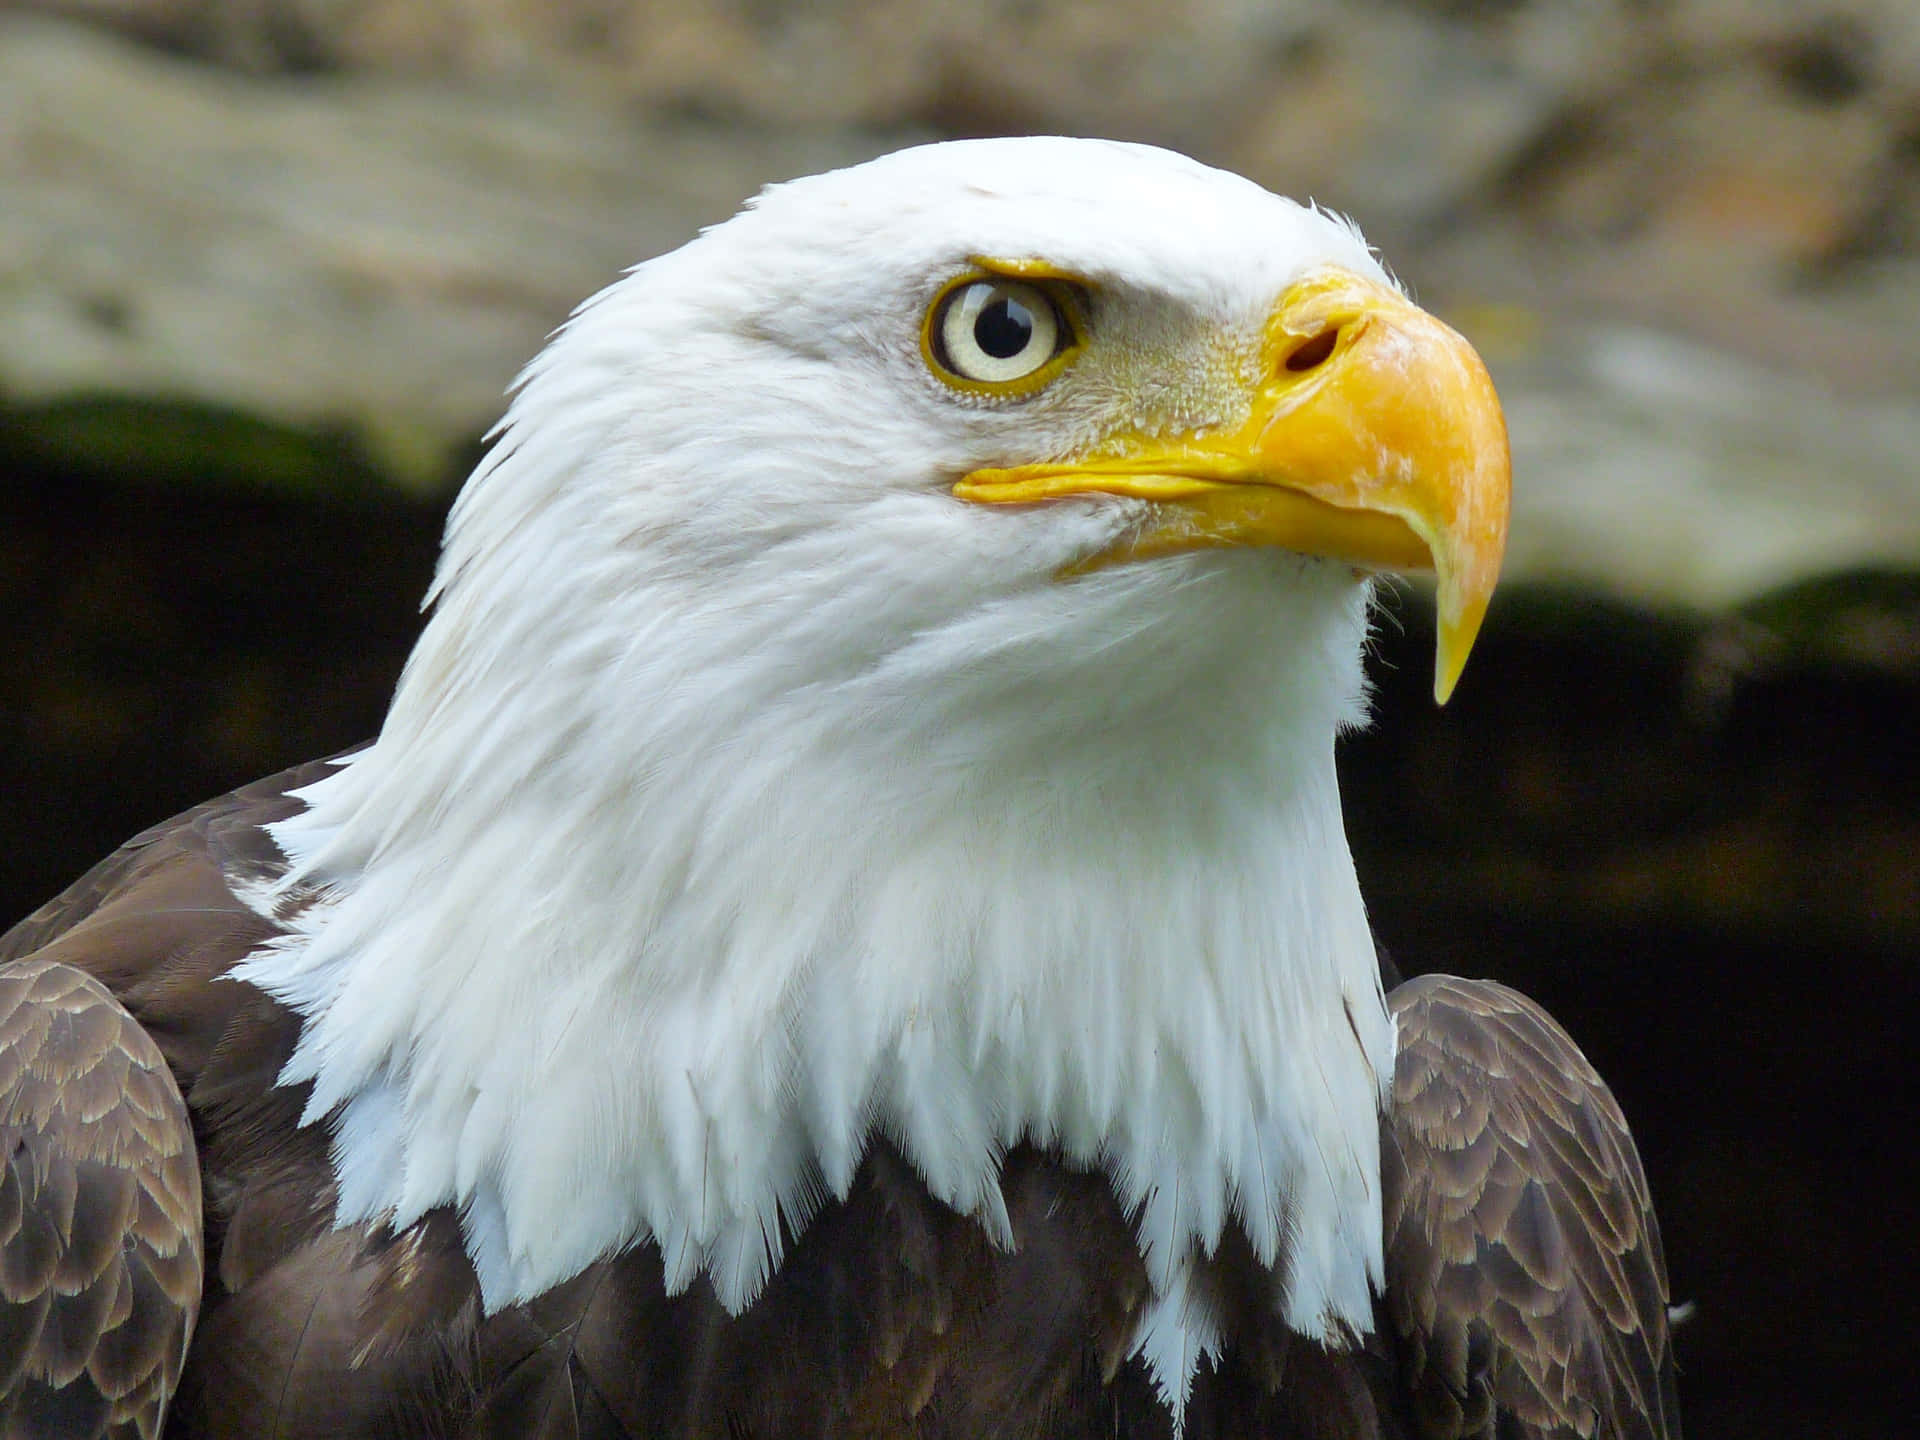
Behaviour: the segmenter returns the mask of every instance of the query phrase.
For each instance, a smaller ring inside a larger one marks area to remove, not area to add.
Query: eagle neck
[[[405,684],[381,741],[306,793],[309,811],[275,830],[291,864],[276,905],[290,931],[241,970],[304,1015],[302,1039],[282,1082],[313,1084],[306,1120],[333,1126],[339,1221],[407,1224],[437,1205],[458,1206],[488,1309],[533,1298],[605,1255],[652,1240],[676,1291],[704,1275],[731,1309],[750,1304],[820,1203],[846,1193],[873,1137],[892,1137],[938,1199],[1015,1244],[997,1181],[1001,1157],[1026,1142],[1107,1175],[1136,1228],[1154,1292],[1139,1343],[1175,1403],[1216,1334],[1190,1288],[1195,1266],[1235,1227],[1274,1276],[1275,1305],[1295,1329],[1328,1339],[1366,1330],[1381,1271],[1377,1115],[1394,1043],[1340,814],[1332,738],[1357,704],[1357,659],[1337,684],[1306,685],[1301,672],[1240,677],[1254,697],[1218,691],[1203,718],[1170,700],[1120,714],[1036,713],[1023,685],[952,686],[954,711],[913,718],[880,668],[865,692],[802,686],[737,710],[655,717],[659,763],[632,763],[631,736],[569,686],[522,687],[515,705],[439,704]],[[433,675],[437,652],[423,644],[409,679]],[[1148,693],[1147,670],[1114,695]]]

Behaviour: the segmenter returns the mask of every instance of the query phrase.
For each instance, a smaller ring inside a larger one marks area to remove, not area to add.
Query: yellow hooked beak
[[[1237,431],[1159,439],[1129,437],[1072,462],[974,471],[953,487],[957,498],[980,503],[1017,504],[1106,493],[1155,501],[1146,523],[1077,569],[1204,548],[1270,545],[1378,570],[1437,572],[1439,622],[1434,692],[1441,704],[1451,695],[1480,627],[1500,569],[1508,521],[1510,462],[1504,418],[1485,366],[1462,336],[1381,283],[1332,269],[1295,284],[1282,298],[1266,325],[1258,385],[1247,420]]]

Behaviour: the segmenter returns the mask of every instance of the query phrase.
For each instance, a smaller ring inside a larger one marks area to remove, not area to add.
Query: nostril
[[[1330,327],[1309,338],[1291,352],[1284,362],[1284,369],[1297,373],[1312,370],[1326,361],[1333,353],[1339,337],[1338,327]]]

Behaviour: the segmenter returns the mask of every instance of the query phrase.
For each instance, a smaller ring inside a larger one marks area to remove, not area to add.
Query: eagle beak
[[[1015,504],[1105,493],[1153,502],[1142,524],[1076,570],[1204,548],[1272,545],[1373,570],[1436,572],[1439,617],[1434,696],[1443,704],[1454,689],[1480,627],[1500,569],[1508,522],[1510,462],[1504,418],[1486,367],[1463,337],[1388,287],[1345,271],[1328,269],[1295,285],[1282,298],[1266,325],[1256,386],[1245,422],[1233,431],[1160,438],[1126,436],[1072,462],[973,471],[953,488],[957,498],[980,503]]]

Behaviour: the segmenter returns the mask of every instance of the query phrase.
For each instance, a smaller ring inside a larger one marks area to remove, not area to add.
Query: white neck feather
[[[608,727],[562,711],[505,719],[507,709],[578,692],[552,672],[605,658],[548,653],[494,705],[450,705],[430,688],[452,627],[430,628],[380,743],[308,793],[311,810],[277,830],[299,880],[327,893],[242,972],[308,1017],[286,1082],[314,1081],[309,1120],[335,1112],[341,1223],[459,1205],[488,1307],[530,1299],[611,1251],[654,1238],[676,1289],[705,1271],[725,1305],[744,1307],[778,1264],[782,1218],[797,1231],[826,1195],[843,1196],[875,1130],[896,1138],[937,1197],[1009,1240],[996,1174],[1005,1150],[1026,1139],[1108,1172],[1139,1227],[1160,1309],[1141,1341],[1176,1400],[1211,1334],[1184,1294],[1186,1266],[1237,1221],[1263,1261],[1290,1259],[1285,1318],[1304,1333],[1365,1332],[1381,1263],[1376,1117],[1394,1046],[1335,791],[1332,736],[1356,705],[1357,660],[1296,648],[1325,616],[1275,616],[1268,556],[1195,559],[1186,583],[1215,593],[1141,631],[1124,577],[1083,596],[1079,635],[1107,630],[1101,685],[1056,673],[1041,705],[1017,653],[952,677],[945,703],[917,716],[892,703],[905,676],[752,695],[733,713],[676,704],[669,676],[625,729],[650,735],[637,764],[605,753]],[[1339,640],[1356,652],[1362,595],[1324,578],[1302,590],[1316,608],[1349,611]],[[1190,709],[1181,692],[1224,628],[1235,652]]]

